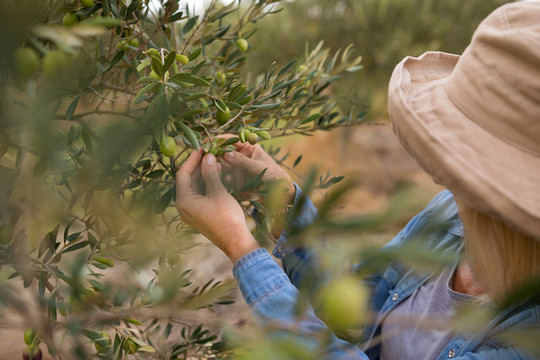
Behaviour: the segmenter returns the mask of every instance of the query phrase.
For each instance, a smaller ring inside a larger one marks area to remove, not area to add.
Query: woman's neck
[[[486,294],[486,289],[476,282],[474,280],[472,274],[471,268],[467,261],[463,261],[459,263],[454,276],[452,286],[453,290],[460,293],[476,296],[480,296]]]

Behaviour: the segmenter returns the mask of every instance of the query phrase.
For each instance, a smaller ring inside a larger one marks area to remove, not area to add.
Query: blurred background
[[[362,126],[335,130],[330,133],[321,132],[312,137],[290,139],[286,145],[296,155],[304,154],[298,169],[302,174],[310,165],[317,164],[321,170],[332,170],[335,174],[344,175],[357,181],[360,186],[346,196],[343,211],[350,214],[368,213],[380,211],[391,197],[404,183],[419,184],[428,198],[439,190],[400,146],[389,125],[387,115],[387,87],[394,66],[406,56],[418,56],[427,51],[440,51],[461,54],[470,41],[474,31],[482,19],[497,7],[508,1],[496,0],[445,1],[441,0],[341,0],[337,1],[315,0],[290,0],[279,3],[283,11],[262,20],[258,25],[258,30],[249,41],[255,48],[246,65],[255,73],[263,72],[272,61],[282,65],[292,58],[303,58],[306,48],[312,49],[321,40],[334,51],[354,45],[354,54],[363,56],[362,71],[352,73],[337,82],[331,90],[337,94],[342,110],[354,107],[358,110],[367,109],[366,125]],[[403,222],[398,221],[397,229]]]
[[[252,37],[250,42],[254,48],[248,64],[255,73],[265,72],[271,62],[285,63],[292,58],[300,58],[304,55],[306,46],[313,48],[321,40],[333,50],[344,49],[352,43],[357,55],[362,55],[364,69],[339,82],[338,92],[343,94],[343,103],[347,105],[353,104],[369,108],[369,119],[376,119],[387,116],[386,97],[387,85],[394,66],[406,56],[418,56],[427,51],[439,51],[461,54],[469,43],[474,30],[483,18],[497,7],[511,1],[505,0],[473,0],[462,2],[435,0],[341,0],[334,1],[314,0],[285,0],[276,5],[276,9],[284,9],[278,13],[263,19],[258,24],[258,30]],[[212,0],[187,0],[183,3],[194,11],[200,13]],[[223,5],[237,1],[224,0]],[[249,3],[246,0],[239,3]]]

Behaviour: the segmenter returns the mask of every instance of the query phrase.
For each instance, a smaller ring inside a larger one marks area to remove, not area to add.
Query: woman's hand
[[[273,158],[264,151],[260,145],[252,145],[248,143],[239,143],[234,144],[236,151],[232,152],[228,152],[223,155],[225,161],[222,165],[224,176],[224,181],[233,188],[239,190],[247,180],[259,174],[266,169],[266,171],[263,177],[263,181],[281,180],[280,186],[284,189],[281,205],[293,205],[296,190],[288,173],[279,165],[275,162]],[[264,204],[264,199],[259,200]]]
[[[277,190],[283,189],[283,192],[275,192],[273,196],[277,196],[275,205],[282,207],[292,205],[294,201],[296,190],[290,177],[286,171],[279,165],[275,162],[273,158],[264,151],[260,145],[252,145],[248,143],[238,143],[234,144],[236,151],[232,152],[228,152],[224,154],[225,162],[221,163],[225,181],[227,185],[237,190],[239,190],[246,181],[266,170],[263,177],[263,181],[279,181]],[[282,216],[274,219],[271,230],[272,235],[277,238],[282,232],[285,226],[285,218]],[[264,204],[266,199],[260,197],[259,201]],[[248,198],[249,194],[240,194]]]
[[[201,148],[189,156],[176,174],[176,206],[184,222],[200,232],[222,250],[230,258],[233,263],[246,254],[259,247],[249,230],[246,223],[243,211],[239,204],[227,191],[221,182],[219,169],[214,155],[208,154],[203,157],[203,152]],[[201,186],[203,181],[205,186]]]

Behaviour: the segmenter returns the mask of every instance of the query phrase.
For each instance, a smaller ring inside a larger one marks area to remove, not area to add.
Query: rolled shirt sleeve
[[[298,231],[312,224],[318,217],[318,211],[312,202],[309,198],[296,183],[294,185],[296,189],[295,198],[293,203],[293,207],[288,217],[285,229],[281,234],[272,253],[272,255],[278,258],[282,258],[286,255],[294,251],[294,247],[287,244],[287,239],[289,236],[289,231]]]
[[[322,359],[369,359],[362,351],[353,345],[337,338],[323,322],[317,318],[312,308],[308,305],[303,314],[297,314],[296,304],[298,299],[299,291],[291,282],[281,268],[265,249],[258,249],[249,253],[237,261],[234,266],[233,273],[238,283],[243,296],[255,316],[264,324],[272,323],[280,331],[274,331],[273,336],[285,336],[289,338],[293,337],[305,347],[320,354]]]

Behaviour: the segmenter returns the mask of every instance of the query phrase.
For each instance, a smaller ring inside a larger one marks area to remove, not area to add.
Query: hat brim
[[[389,87],[389,111],[394,130],[403,145],[433,178],[435,182],[447,187],[459,199],[479,211],[502,220],[524,233],[538,239],[540,238],[540,157],[517,148],[493,135],[478,125],[459,109],[447,92],[446,84],[460,56],[439,52],[429,52],[418,58],[405,58],[394,70]]]

